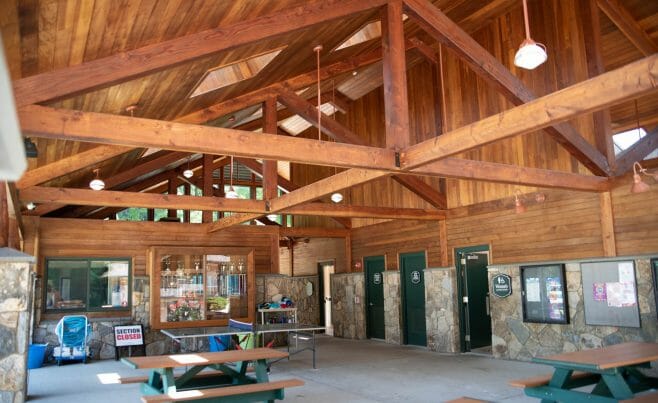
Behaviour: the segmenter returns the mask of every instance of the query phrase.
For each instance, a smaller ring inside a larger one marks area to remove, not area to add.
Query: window
[[[104,311],[126,309],[130,307],[131,303],[130,277],[131,267],[130,259],[101,259],[91,258],[89,259],[47,259],[46,266],[46,273],[47,283],[45,289],[46,311]]]
[[[128,208],[121,211],[116,215],[116,220],[135,221],[147,221],[147,208]]]
[[[613,139],[614,149],[615,155],[618,155],[635,144],[647,134],[645,129],[640,127],[639,129],[633,129],[618,133],[613,135]],[[654,150],[651,154],[647,155],[644,159],[650,159],[658,157],[658,150]]]

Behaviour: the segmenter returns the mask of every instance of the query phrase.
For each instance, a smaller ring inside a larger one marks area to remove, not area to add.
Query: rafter
[[[496,87],[509,100],[516,105],[520,105],[536,99],[535,95],[499,61],[457,25],[446,16],[428,0],[404,0],[405,10],[410,17],[437,40],[443,43],[459,56],[463,60],[479,75]],[[598,175],[611,175],[607,159],[568,123],[563,122],[557,125],[544,127],[548,133],[566,149],[594,173]]]
[[[648,56],[654,53],[658,52],[658,46],[644,30],[640,26],[625,7],[617,0],[596,0],[599,7],[635,47],[642,52],[644,56]]]
[[[44,183],[76,171],[112,158],[130,151],[134,149],[128,147],[109,145],[101,145],[96,147],[56,161],[46,165],[27,171],[16,184],[17,189],[22,189]]]
[[[658,90],[658,53],[616,70],[606,73],[530,102],[444,134],[434,139],[427,140],[412,146],[403,152],[401,157],[403,169],[410,170],[427,164],[495,141],[540,129],[585,113],[601,109]]]
[[[302,163],[355,168],[387,169],[396,170],[394,152],[374,147],[359,146],[260,133],[247,132],[236,130],[106,114],[57,109],[35,105],[31,105],[19,109],[19,116],[23,132],[33,136],[40,137],[145,147],[218,155],[228,154],[238,156],[282,160]]]
[[[250,20],[242,21],[227,27],[220,27],[161,42],[99,59],[14,81],[14,93],[18,107],[64,97],[117,83],[152,73],[206,56],[287,33],[294,32],[324,22],[345,17],[384,5],[387,0],[315,0],[300,6],[291,8]]]

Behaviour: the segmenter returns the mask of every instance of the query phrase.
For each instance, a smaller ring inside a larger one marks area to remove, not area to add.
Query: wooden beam
[[[385,112],[386,148],[397,151],[402,150],[410,145],[409,112],[408,108],[406,66],[402,4],[402,0],[396,0],[388,3],[382,10],[381,28],[382,32],[383,68],[383,81]]]
[[[7,185],[7,201],[11,204],[12,208],[10,212],[10,218],[15,218],[18,229],[20,238],[23,239],[26,233],[25,228],[22,217],[21,208],[21,204],[20,200],[18,196],[18,190],[16,187],[15,183],[8,182]]]
[[[605,257],[612,257],[617,256],[614,224],[614,218],[612,198],[610,192],[602,192],[600,195],[600,205],[601,227],[601,231],[603,247],[603,253]]]
[[[413,170],[414,173],[470,180],[477,180],[518,185],[533,186],[599,192],[609,189],[608,178],[576,174],[558,171],[526,167],[482,161],[469,160],[458,158],[446,158]]]
[[[276,199],[270,201],[268,213],[276,213],[319,198],[328,195],[337,191],[361,184],[390,175],[390,172],[359,169],[351,169],[323,179],[301,188],[281,196]],[[247,221],[257,218],[256,214],[234,214],[210,225],[208,232],[214,232]]]
[[[644,30],[640,26],[624,6],[617,0],[596,0],[599,7],[626,37],[632,43],[646,56],[658,52],[658,46]]]
[[[249,20],[244,20],[227,27],[219,27],[150,45],[72,66],[14,81],[14,92],[17,107],[65,97],[135,78],[214,54],[218,52],[257,42],[283,34],[298,31],[331,20],[343,18],[384,5],[387,0],[315,0],[305,4]]]
[[[299,227],[281,227],[279,230],[279,237],[285,237],[298,238],[302,237],[317,238],[342,238],[349,235],[351,231],[344,229],[333,228]]]
[[[400,208],[360,206],[321,203],[309,203],[284,210],[285,214],[323,216],[339,217],[362,218],[397,219],[426,220],[437,220],[445,218],[445,211],[441,210],[431,209]]]
[[[632,169],[634,162],[638,161],[642,161],[645,157],[658,148],[658,127],[655,127],[654,129],[646,133],[646,135],[630,147],[622,152],[618,155],[616,164],[617,168],[616,175],[618,176],[624,174]]]
[[[427,0],[404,0],[406,13],[422,28],[453,51],[479,75],[490,83],[515,105],[520,105],[536,99],[535,95],[499,61],[438,9]],[[564,122],[552,127],[546,125],[547,132],[566,149],[594,173],[598,175],[610,175],[611,173],[605,157],[585,139],[569,124]]]
[[[262,166],[263,188],[263,198],[267,200],[275,199],[278,195],[278,181],[277,160],[263,160]],[[263,103],[263,132],[272,134],[276,134],[278,125],[277,118],[277,97],[271,97]]]
[[[495,141],[540,129],[574,117],[580,114],[602,109],[623,101],[656,91],[658,84],[658,55],[653,55],[616,70],[606,73],[530,102],[452,131],[409,147],[401,156],[403,169],[410,170],[440,159],[460,153]]]
[[[446,199],[445,195],[424,182],[422,179],[409,176],[395,176],[392,178],[436,208],[446,208]],[[312,104],[293,92],[288,90],[282,90],[280,97],[281,102],[294,112],[317,127],[317,111]],[[322,128],[323,132],[337,141],[358,145],[366,145],[365,140],[360,137],[338,122],[327,117],[323,121]]]
[[[43,166],[25,172],[21,178],[16,184],[18,189],[22,189],[41,184],[60,177],[101,162],[133,150],[133,148],[120,146],[108,145],[101,145],[65,158],[64,158]]]
[[[30,105],[19,109],[19,116],[23,132],[33,136],[40,137],[123,145],[137,147],[147,147],[190,152],[281,160],[302,163],[355,168],[387,169],[396,170],[394,152],[374,147],[359,146],[261,133],[253,133],[230,129],[178,123],[132,117],[58,109],[34,105]]]
[[[144,193],[113,191],[95,191],[86,189],[41,187],[33,187],[19,191],[20,200],[28,200],[42,203],[59,201],[66,204],[117,207],[136,207],[149,208],[195,210],[257,212],[261,215],[266,211],[264,201],[227,199],[214,197],[183,196],[168,194],[164,195]]]
[[[605,72],[605,68],[602,55],[602,46],[601,29],[599,17],[599,10],[596,4],[596,0],[581,0],[575,4],[580,8],[581,18],[581,24],[583,33],[586,57],[587,63],[588,77],[594,77]],[[616,171],[612,128],[610,112],[607,108],[593,113],[592,117],[593,123],[595,146],[606,158],[611,171]]]
[[[434,48],[433,48],[417,37],[413,37],[408,40],[415,45],[417,50],[431,63],[435,65],[438,64],[437,54]]]

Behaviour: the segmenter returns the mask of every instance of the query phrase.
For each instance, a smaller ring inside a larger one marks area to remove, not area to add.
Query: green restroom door
[[[400,254],[400,270],[402,279],[403,317],[403,329],[405,344],[427,346],[425,315],[425,290],[424,281],[425,257],[424,252]]]
[[[367,317],[367,338],[385,339],[385,333],[383,278],[383,272],[385,269],[385,263],[384,256],[364,257],[366,281]]]
[[[488,258],[486,253],[464,253],[465,268],[468,312],[468,333],[470,337],[470,350],[491,345],[492,332],[491,327],[491,318],[488,311],[487,302],[489,296],[488,277],[487,272]]]

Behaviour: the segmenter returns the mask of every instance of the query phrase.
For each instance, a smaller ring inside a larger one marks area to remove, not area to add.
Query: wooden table
[[[550,381],[545,385],[524,388],[526,395],[539,398],[544,402],[552,402],[556,401],[567,402],[616,402],[620,400],[633,398],[636,393],[658,387],[658,380],[647,377],[637,369],[643,367],[648,368],[651,361],[658,360],[658,344],[653,343],[629,342],[600,348],[533,358],[532,362],[554,366],[554,372]],[[590,372],[594,376],[574,381],[570,379],[574,371]],[[595,385],[591,392],[576,391],[572,388],[588,385]]]
[[[267,361],[273,359],[280,359],[289,356],[286,352],[265,348],[255,348],[257,349],[185,354],[122,358],[124,363],[136,369],[151,369],[148,381],[142,383],[141,390],[144,395],[167,394],[174,394],[183,390],[203,388],[211,388],[224,385],[239,385],[268,382]],[[205,368],[211,368],[221,371],[219,375],[211,377],[195,377]],[[176,377],[174,375],[174,368],[187,367],[184,373]],[[253,363],[255,377],[247,373],[247,367],[249,363]]]

